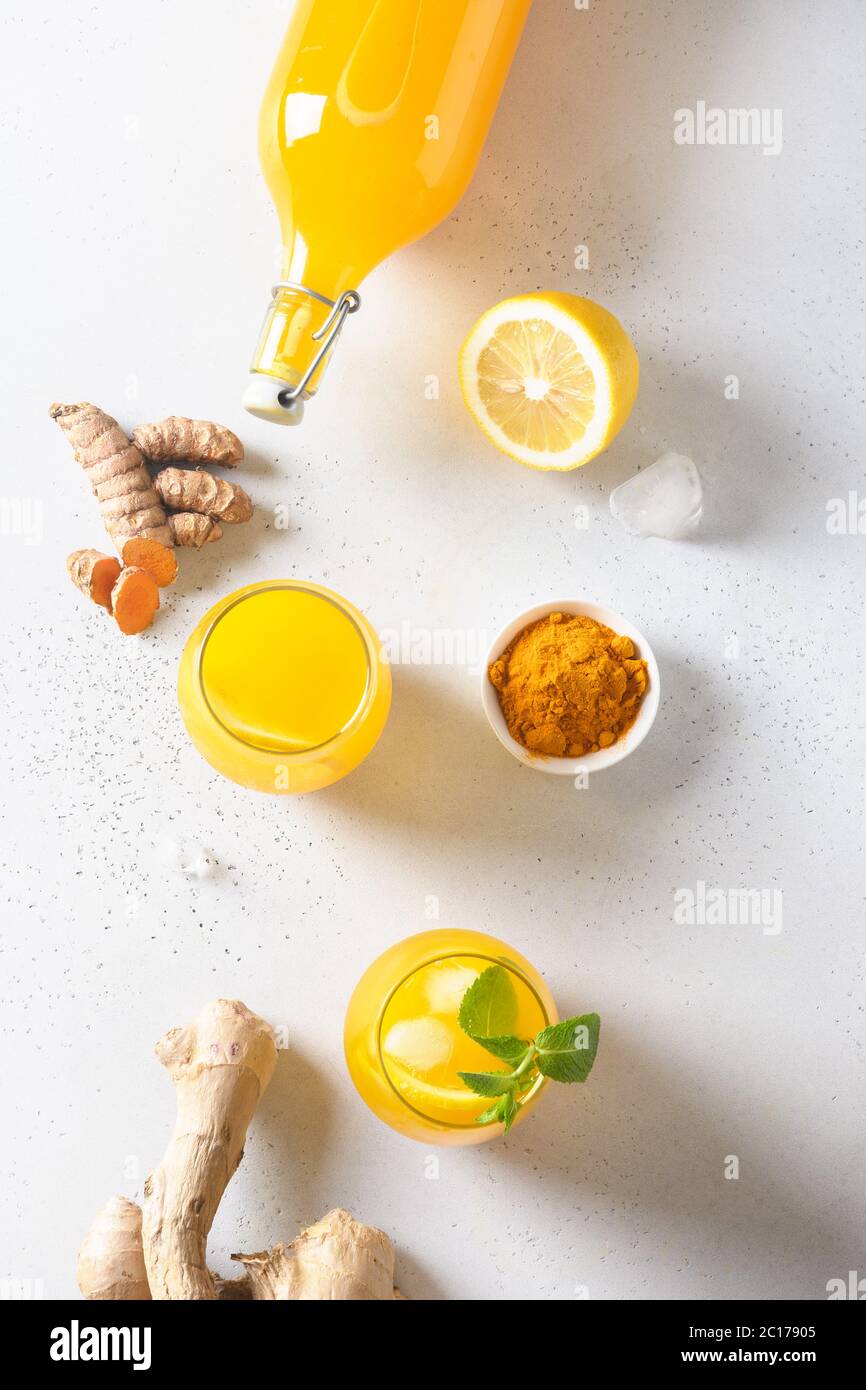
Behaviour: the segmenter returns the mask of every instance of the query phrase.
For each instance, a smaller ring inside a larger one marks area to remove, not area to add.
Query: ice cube
[[[214,873],[215,861],[209,850],[197,843],[189,842],[184,846],[184,861],[182,865],[182,873],[201,879],[209,877]]]
[[[431,965],[425,975],[425,989],[426,1001],[431,1013],[448,1017],[453,1017],[457,1014],[464,995],[478,977],[479,971],[453,961],[442,961]]]
[[[157,864],[173,872],[199,878],[207,878],[214,872],[215,860],[211,854],[205,847],[194,841],[182,841],[166,836],[158,838],[155,848]]]
[[[702,513],[703,505],[701,478],[695,463],[689,458],[675,453],[666,453],[654,463],[615,489],[610,495],[610,507],[613,515],[629,533],[637,536],[675,539],[681,537],[697,526]]]
[[[434,1019],[420,1017],[397,1022],[389,1029],[382,1043],[385,1053],[412,1071],[425,1073],[448,1062],[452,1052],[452,1040],[450,1032],[444,1024]]]

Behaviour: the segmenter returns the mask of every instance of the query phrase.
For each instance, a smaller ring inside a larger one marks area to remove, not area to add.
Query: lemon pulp
[[[621,324],[603,307],[578,296],[563,294],[534,294],[505,301],[485,313],[468,335],[460,356],[461,383],[466,404],[478,424],[499,450],[535,468],[566,470],[585,464],[607,446],[625,423],[637,393],[639,372],[637,354]]]

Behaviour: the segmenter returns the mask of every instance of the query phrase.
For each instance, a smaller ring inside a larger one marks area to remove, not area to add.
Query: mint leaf
[[[599,1038],[600,1020],[596,1013],[568,1019],[544,1029],[536,1036],[535,1045],[537,1052],[536,1064],[543,1075],[556,1081],[568,1083],[585,1081],[591,1070],[596,1056]]]
[[[473,1040],[486,1050],[501,1060],[512,1063],[516,1067],[524,1059],[532,1044],[514,1036],[508,1035],[496,1037],[478,1036],[473,1035]]]
[[[498,1112],[498,1119],[503,1124],[505,1134],[507,1134],[513,1122],[517,1115],[519,1107],[513,1093],[509,1093],[501,1098],[497,1106]]]
[[[512,1074],[507,1072],[483,1073],[457,1072],[458,1076],[470,1090],[483,1097],[501,1096],[512,1089],[514,1082]]]
[[[517,1000],[513,984],[509,974],[504,968],[494,965],[485,969],[467,990],[461,1002],[458,1018],[459,1024],[463,1031],[473,1038],[489,1038],[512,1034],[517,1016]]]
[[[499,1097],[491,1106],[476,1117],[476,1124],[486,1125],[492,1123],[501,1123],[504,1127],[504,1132],[507,1133],[518,1113],[520,1106],[513,1093],[509,1092]]]

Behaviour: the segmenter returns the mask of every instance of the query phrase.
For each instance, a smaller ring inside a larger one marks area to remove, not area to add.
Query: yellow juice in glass
[[[378,1117],[401,1134],[429,1144],[464,1145],[485,1142],[502,1134],[501,1124],[476,1125],[475,1120],[491,1103],[468,1089],[457,1074],[461,1071],[495,1071],[504,1065],[465,1034],[458,1024],[459,1006],[466,991],[484,970],[495,964],[507,970],[513,986],[516,1011],[513,1033],[528,1040],[558,1018],[554,1002],[541,976],[525,958],[497,938],[476,932],[456,929],[431,931],[407,938],[376,959],[359,981],[348,1006],[344,1038],[348,1069],[360,1096]],[[520,1111],[516,1124],[534,1106],[541,1087]]]
[[[329,339],[326,326],[342,294],[352,291],[385,257],[429,231],[449,213],[470,183],[532,0],[297,0],[262,104],[259,128],[260,162],[281,223],[283,250],[281,277],[256,350],[245,404],[253,413],[288,424],[297,419],[279,398],[299,383]],[[318,366],[302,395],[314,394],[322,366]]]
[[[310,583],[286,580],[254,584],[227,596],[206,614],[187,641],[179,669],[178,693],[181,712],[192,741],[207,761],[225,776],[246,787],[275,794],[312,791],[330,785],[358,766],[376,744],[386,721],[391,697],[390,671],[373,628],[353,606],[332,591]]]

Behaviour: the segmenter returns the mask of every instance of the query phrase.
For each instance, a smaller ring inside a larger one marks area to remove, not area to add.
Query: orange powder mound
[[[647,663],[636,655],[633,641],[588,617],[553,612],[523,629],[489,668],[488,676],[498,693],[500,705],[511,736],[530,752],[561,757],[576,757],[611,746],[632,726],[648,686]]]

